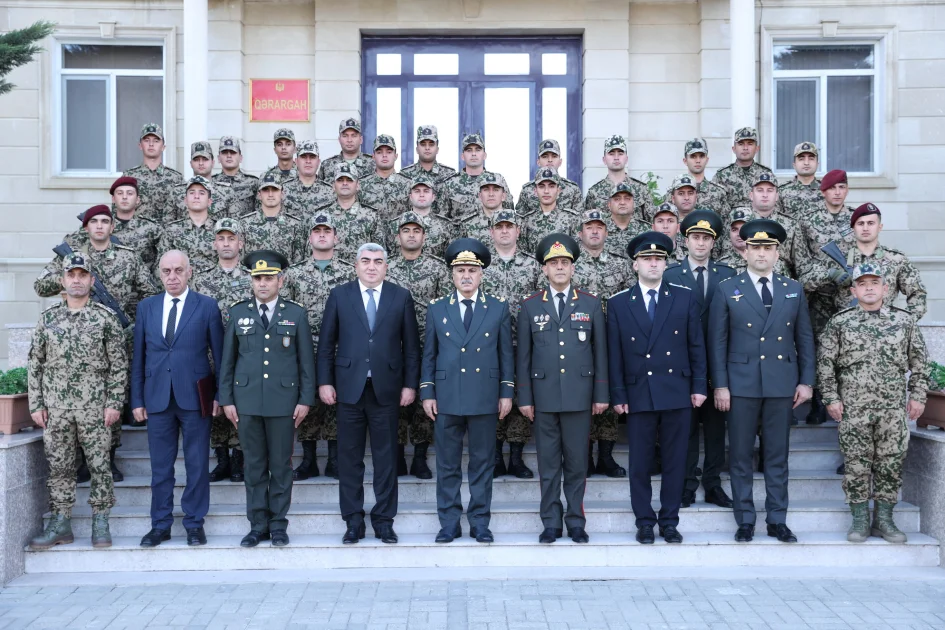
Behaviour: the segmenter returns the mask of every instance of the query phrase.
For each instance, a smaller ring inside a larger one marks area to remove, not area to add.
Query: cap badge
[[[768,239],[769,235],[765,232],[763,231],[759,231],[754,234],[753,239]]]

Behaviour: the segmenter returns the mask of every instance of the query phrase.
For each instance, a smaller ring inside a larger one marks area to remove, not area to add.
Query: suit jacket
[[[447,296],[431,301],[427,311],[420,389],[420,400],[436,399],[439,413],[462,416],[496,414],[498,409],[498,398],[514,398],[514,352],[512,342],[511,321],[508,303],[480,290],[469,331],[465,329],[460,313],[460,297],[455,290]]]
[[[401,390],[405,388],[418,389],[420,370],[420,342],[414,302],[408,290],[386,281],[382,285],[373,334],[370,329],[360,291],[359,282],[355,280],[332,288],[328,298],[321,327],[316,361],[319,385],[334,385],[339,403],[356,404],[362,395],[368,371],[372,371],[372,381],[374,392],[380,404],[399,404]]]
[[[240,301],[230,307],[220,374],[220,390],[219,401],[221,405],[235,405],[239,414],[262,416],[291,416],[298,404],[313,406],[316,402],[314,348],[306,310],[302,305],[280,297],[268,327],[262,322],[255,298]]]
[[[772,285],[773,303],[769,314],[746,271],[719,284],[717,295],[710,307],[708,358],[714,387],[728,387],[732,395],[752,398],[793,397],[797,384],[813,385],[815,380],[815,354],[813,336],[805,294],[801,284],[786,276],[774,273]]]
[[[700,305],[690,288],[668,282],[663,278],[653,321],[648,317],[643,293],[639,284],[612,296],[608,301],[607,327],[610,346],[611,404],[629,404],[631,413],[691,408],[691,394],[707,395],[707,367],[704,341],[700,317]]]
[[[177,404],[184,410],[200,410],[200,404],[196,381],[213,374],[208,356],[212,355],[214,364],[219,367],[223,351],[223,330],[217,301],[190,289],[184,303],[172,344],[168,345],[165,339],[165,331],[162,326],[164,293],[146,298],[138,304],[135,317],[133,354],[131,368],[131,408],[143,407],[150,413],[158,413],[167,409],[172,391]]]
[[[553,413],[562,412],[589,411],[593,403],[605,403],[609,402],[608,379],[608,357],[606,324],[600,298],[573,287],[560,321],[554,299],[546,287],[523,300],[517,321],[518,327],[517,371],[518,401],[519,406],[534,405],[537,411]]]

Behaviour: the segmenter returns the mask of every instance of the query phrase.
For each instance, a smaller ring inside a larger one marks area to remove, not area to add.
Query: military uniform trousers
[[[520,444],[524,444],[528,442],[532,435],[532,431],[531,422],[517,408],[517,396],[509,413],[502,419],[498,420],[496,431],[496,440],[499,441]],[[513,323],[513,337],[518,331]]]
[[[298,428],[298,441],[337,440],[337,405],[326,405],[320,401],[313,405],[303,421]]]
[[[536,444],[541,493],[540,514],[544,528],[562,529],[562,519],[569,530],[577,527],[584,528],[586,523],[583,507],[588,463],[588,446],[591,417],[590,409],[584,411],[559,413],[535,411],[534,433]],[[562,478],[564,495],[567,505],[566,513],[561,502]]]
[[[701,425],[703,434],[704,456],[701,480],[704,490],[708,491],[721,485],[720,475],[725,459],[725,446],[726,414],[717,410],[713,404],[714,398],[713,392],[709,389],[709,395],[701,407],[693,408],[689,432],[686,466],[685,490],[694,492],[698,489],[700,480],[696,473],[699,461],[700,448],[699,431]]]
[[[839,444],[844,455],[845,473],[842,486],[848,503],[861,503],[871,499],[897,504],[902,480],[902,468],[907,452],[910,435],[903,408],[863,409],[844,405],[843,417],[839,427]]]
[[[490,523],[495,459],[495,440],[498,414],[463,416],[444,414],[438,414],[434,424],[437,454],[436,460],[437,480],[437,510],[441,528],[451,532],[458,525],[463,511],[461,495],[463,450],[464,436],[468,435],[468,445],[469,457],[467,471],[469,482],[470,500],[466,512],[470,528],[488,528]]]
[[[616,442],[618,439],[618,416],[611,407],[602,414],[597,414],[592,417],[590,433],[590,440],[593,441],[603,440]]]
[[[91,475],[91,488],[89,500],[93,513],[106,513],[115,503],[113,484],[109,461],[109,448],[111,432],[104,424],[104,409],[99,407],[92,409],[48,409],[47,426],[43,434],[44,448],[49,467],[47,482],[50,509],[52,513],[69,517],[76,498],[76,444],[80,445],[86,455],[87,465]]]
[[[244,478],[246,490],[247,517],[252,530],[265,533],[275,530],[286,530],[288,525],[287,515],[291,502],[292,480],[292,468],[291,459],[294,442],[294,420],[292,416],[261,416],[240,414],[238,426],[240,442],[249,448],[244,448]]]
[[[627,419],[628,442],[630,447],[628,472],[632,507],[637,528],[645,525],[656,526],[678,525],[678,513],[681,503],[686,471],[686,457],[691,417],[691,408],[629,413]],[[657,438],[662,457],[662,472],[659,515],[654,511],[652,505],[651,469],[656,453]]]
[[[410,405],[400,408],[398,423],[398,445],[405,446],[409,441],[412,445],[433,443],[435,434],[433,421],[426,415],[421,402],[418,400]],[[421,345],[421,357],[422,355],[422,341],[425,337],[422,327],[420,331]]]
[[[240,449],[240,445],[238,431],[222,412],[211,420],[210,446],[212,449],[221,448],[228,448]]]

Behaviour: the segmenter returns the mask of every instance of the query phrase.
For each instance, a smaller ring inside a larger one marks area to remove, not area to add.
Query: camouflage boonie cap
[[[310,229],[314,229],[320,226],[325,226],[334,229],[332,214],[328,212],[319,212],[314,215],[311,222]]]
[[[686,142],[684,150],[684,155],[687,157],[696,153],[702,153],[708,156],[708,145],[704,138],[700,138],[696,137]]]
[[[534,180],[535,185],[536,185],[544,181],[550,181],[556,184],[560,184],[560,179],[555,169],[549,168],[541,168],[537,170]]]
[[[204,177],[199,175],[195,175],[187,181],[187,190],[193,185],[200,185],[204,187],[208,192],[208,193],[212,194],[212,186],[210,180]]]
[[[344,119],[339,123],[339,134],[340,134],[349,129],[355,130],[356,132],[361,133],[361,123],[359,119],[353,117]]]
[[[746,222],[753,219],[754,217],[752,210],[748,207],[738,207],[733,210],[730,221],[730,226],[738,222]]]
[[[426,231],[426,227],[423,222],[422,217],[415,212],[411,211],[407,211],[400,216],[397,223],[398,227],[398,231],[405,225],[412,224],[416,224]]]
[[[592,209],[584,212],[582,216],[582,220],[581,224],[582,226],[588,223],[596,221],[600,222],[606,226],[606,221],[601,211],[596,209]]]
[[[63,271],[67,272],[73,269],[82,269],[90,273],[92,272],[92,267],[91,262],[85,255],[80,252],[74,252],[71,256],[64,261]]]
[[[499,223],[506,222],[515,225],[519,225],[515,210],[503,209],[495,212],[493,216],[492,227],[496,227]]]
[[[304,140],[298,144],[296,155],[298,156],[307,155],[312,155],[319,156],[319,148],[317,142],[313,140]]]
[[[273,136],[273,143],[281,139],[288,139],[294,143],[296,141],[294,132],[290,129],[286,128],[280,128],[276,130]]]
[[[231,151],[241,153],[240,143],[238,139],[233,136],[224,136],[220,138],[219,151],[221,153],[225,151]]]
[[[662,213],[670,213],[674,215],[679,220],[679,212],[676,206],[672,203],[664,202],[658,206],[653,216],[655,217]]]
[[[198,157],[203,157],[213,160],[213,154],[211,146],[209,142],[202,141],[198,141],[191,144],[191,159]]]
[[[357,174],[350,164],[344,162],[337,165],[335,171],[333,180],[336,181],[342,177],[346,177],[356,181],[358,180]]]
[[[143,139],[148,135],[153,135],[157,137],[163,141],[164,137],[163,131],[161,126],[156,123],[146,123],[142,127],[139,139]]]
[[[432,125],[422,125],[417,127],[416,135],[416,142],[418,143],[423,140],[431,140],[438,143],[438,130],[436,126]]]
[[[778,182],[776,177],[773,173],[767,172],[762,172],[755,178],[752,184],[752,188],[753,188],[761,183],[769,183],[778,188]]]
[[[628,193],[631,197],[635,195],[632,188],[628,183],[624,182],[618,182],[614,187],[612,191],[610,196],[611,198],[615,196],[620,193]]]
[[[500,174],[489,171],[483,173],[479,186],[480,189],[488,185],[495,185],[505,189],[507,188],[506,179]]]
[[[794,153],[793,155],[795,158],[800,155],[805,153],[809,153],[819,157],[819,152],[817,147],[814,143],[805,141],[796,145],[794,149]]]
[[[553,153],[558,156],[561,156],[560,144],[555,139],[545,139],[540,142],[538,146],[537,152],[539,156],[549,152]]]
[[[626,152],[626,141],[624,137],[619,135],[614,135],[604,140],[604,154],[608,153],[613,150],[618,149]]]
[[[689,174],[686,174],[675,177],[670,187],[670,192],[674,192],[680,188],[688,186],[696,189],[697,185]]]
[[[484,138],[480,132],[475,132],[464,135],[462,143],[462,150],[465,150],[468,146],[472,145],[476,145],[485,150]]]
[[[756,129],[752,127],[744,127],[737,130],[734,135],[734,140],[736,143],[740,141],[747,140],[754,140],[756,143],[758,140],[758,133]]]
[[[870,263],[863,263],[854,266],[851,273],[851,278],[854,282],[860,278],[866,276],[876,276],[884,279],[883,271],[880,266]]]
[[[376,137],[373,144],[373,147],[375,151],[380,147],[385,146],[397,151],[396,143],[394,138],[391,135],[381,134]]]
[[[257,188],[261,190],[272,187],[282,190],[282,185],[273,173],[268,173],[262,177]]]
[[[224,231],[228,231],[236,235],[242,234],[242,226],[239,220],[227,217],[218,220],[214,225],[214,233],[216,234]]]
[[[411,181],[410,190],[420,185],[424,185],[434,190],[435,192],[436,186],[436,180],[428,174],[426,172],[422,172],[413,179]]]

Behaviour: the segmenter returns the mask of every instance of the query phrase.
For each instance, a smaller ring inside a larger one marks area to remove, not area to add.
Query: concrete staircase
[[[897,523],[910,536],[907,545],[891,545],[875,538],[859,546],[845,541],[850,518],[835,468],[841,463],[835,423],[818,426],[797,425],[791,431],[789,523],[801,542],[788,546],[764,535],[764,476],[755,474],[755,492],[759,527],[753,544],[738,544],[733,541],[735,526],[731,511],[704,503],[701,488],[694,505],[681,511],[680,530],[686,538],[684,544],[643,546],[635,542],[628,480],[594,476],[588,480],[585,505],[591,544],[577,545],[565,538],[552,545],[539,545],[538,481],[503,477],[494,482],[492,529],[498,541],[488,546],[468,538],[443,546],[432,541],[439,528],[435,507],[435,480],[399,479],[400,509],[395,524],[401,543],[386,546],[370,536],[355,546],[343,546],[339,540],[345,528],[338,511],[338,482],[325,476],[294,484],[289,547],[277,550],[266,543],[255,549],[240,549],[237,543],[247,531],[244,485],[225,482],[211,484],[211,507],[206,523],[208,546],[187,548],[179,517],[172,531],[173,539],[156,549],[140,549],[139,538],[149,530],[150,476],[146,429],[125,428],[119,466],[127,478],[116,486],[118,504],[112,511],[113,548],[93,551],[90,544],[91,513],[87,503],[88,483],[79,489],[72,522],[77,542],[45,552],[28,552],[26,560],[27,574],[169,571],[368,569],[443,567],[625,567],[648,566],[681,567],[731,566],[758,567],[926,567],[939,565],[939,543],[918,531],[920,515],[917,506],[901,503],[897,507]],[[366,508],[373,502],[372,462],[366,454]],[[183,489],[183,459],[177,459],[177,502]],[[628,446],[618,443],[615,458],[626,467]],[[527,464],[536,471],[535,446],[528,445],[525,456]],[[658,498],[661,479],[654,476],[654,498]],[[436,450],[431,448],[428,463],[434,468]],[[323,471],[326,453],[319,451],[319,466]],[[723,474],[723,487],[730,492],[727,474]],[[297,445],[294,466],[302,455]]]

